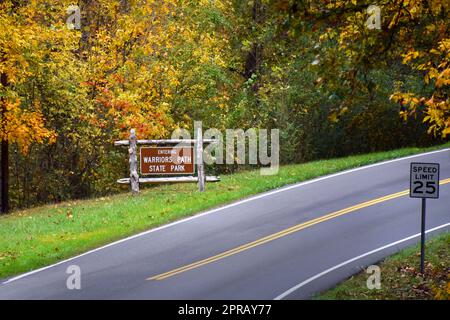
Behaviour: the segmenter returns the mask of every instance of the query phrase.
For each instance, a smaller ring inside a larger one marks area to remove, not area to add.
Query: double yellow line
[[[184,266],[158,275],[149,278],[146,280],[163,280],[176,275],[202,266],[225,258],[250,249],[286,236],[312,226],[338,217],[361,209],[394,199],[404,196],[409,194],[409,190],[399,192],[352,206],[323,216],[291,227],[249,243],[240,246],[230,250],[221,253],[206,259],[201,260]],[[450,179],[441,180],[440,184],[443,185],[450,183]]]

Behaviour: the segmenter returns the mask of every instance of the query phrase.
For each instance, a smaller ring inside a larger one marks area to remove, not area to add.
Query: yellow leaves
[[[49,143],[54,143],[56,139],[56,133],[45,128],[44,123],[44,119],[42,113],[38,110],[38,106],[35,107],[35,111],[28,111],[21,108],[20,99],[12,102],[6,100],[6,112],[4,115],[2,130],[0,132],[0,139],[16,143],[20,146],[23,153],[27,154],[29,147],[32,143],[43,143],[45,140]]]
[[[437,75],[437,79],[435,84],[437,88],[441,88],[441,87],[450,85],[450,68],[447,68],[439,74]]]
[[[403,98],[403,94],[399,92],[397,92],[395,93],[390,96],[390,100],[396,103],[399,103]]]
[[[444,138],[450,134],[450,104],[449,100],[444,100],[434,99],[434,97],[427,102],[427,107],[426,113],[427,115],[423,121],[431,124],[429,132],[435,135],[435,136],[440,135]]]
[[[405,6],[405,7],[408,11],[409,15],[414,19],[418,17],[422,14],[424,9],[423,6],[422,1],[416,0],[409,0],[411,1],[406,1]]]
[[[445,9],[448,10],[450,6],[447,0],[431,0],[433,1],[428,1],[431,9],[434,14],[439,14],[443,8],[447,8]]]
[[[433,24],[428,25],[426,26],[426,30],[429,32],[434,32],[436,30],[436,26]]]
[[[403,63],[406,64],[410,62],[410,61],[415,59],[419,57],[420,54],[419,51],[414,50],[410,50],[407,54],[403,55]]]
[[[320,35],[319,37],[319,41],[322,42],[330,40],[336,38],[337,34],[336,30],[332,28],[327,28],[326,32]],[[343,36],[342,38],[344,38]]]
[[[332,123],[337,123],[338,121],[338,116],[337,112],[333,112],[328,116],[328,120]]]
[[[437,300],[450,300],[450,274],[448,274],[447,279],[447,283],[439,286],[440,285],[437,285],[432,288],[434,295],[434,299]]]
[[[13,12],[9,13],[0,10],[0,48],[5,58],[0,62],[0,71],[7,74],[9,83],[14,84],[22,84],[29,80],[30,77],[37,74],[47,65],[55,64],[61,66],[65,63],[59,60],[68,58],[67,52],[74,49],[75,45],[78,41],[78,37],[65,28],[62,21],[53,21],[52,13],[55,11],[48,12],[45,23],[42,22],[42,16],[41,7],[45,6],[42,2],[32,1],[26,5],[15,7]],[[50,0],[46,0],[45,4],[53,7],[57,13],[59,8],[62,15],[65,14],[61,4],[57,1]],[[50,20],[53,24],[50,28],[48,24]],[[59,20],[63,20],[64,16],[60,15]]]
[[[417,106],[422,104],[426,106],[424,121],[430,125],[429,129],[429,133],[436,136],[440,135],[444,138],[450,135],[450,104],[448,96],[448,87],[450,84],[450,38],[445,38],[438,42],[438,46],[422,52],[411,50],[404,56],[403,63],[411,65],[414,69],[425,72],[424,83],[434,87],[434,93],[427,101],[424,97],[419,100],[412,98],[411,94],[397,94],[390,97],[395,101],[400,101],[405,105],[409,105],[410,113],[415,111]],[[427,29],[432,29],[432,26],[427,26]]]
[[[331,123],[335,123],[339,122],[339,119],[343,116],[349,111],[348,107],[342,107],[342,108],[331,111],[328,117],[328,119]]]
[[[446,127],[445,128],[442,132],[442,134],[443,138],[447,138],[445,137],[450,136],[450,123],[447,123]]]
[[[86,7],[86,20],[81,28],[88,31],[88,39],[80,39],[82,32],[66,30],[65,21],[65,1],[46,0],[28,2],[12,16],[0,10],[0,47],[7,59],[0,62],[0,72],[7,73],[9,84],[8,92],[0,85],[0,94],[11,99],[5,119],[7,125],[0,135],[9,141],[18,143],[25,153],[32,143],[53,143],[56,139],[56,133],[46,128],[46,123],[39,104],[33,102],[36,96],[45,95],[45,106],[42,110],[59,116],[69,110],[93,132],[113,134],[127,133],[134,126],[142,137],[162,137],[173,127],[172,110],[180,101],[189,105],[180,107],[181,112],[195,106],[202,106],[214,101],[214,106],[226,108],[228,98],[221,98],[225,85],[219,86],[217,79],[225,68],[231,43],[227,34],[221,30],[203,26],[202,15],[209,14],[209,9],[229,11],[231,6],[228,0],[204,0],[200,2],[189,0],[154,0],[142,2],[131,1],[129,10],[122,13],[119,0],[99,0]],[[79,141],[79,132],[67,133],[71,128],[64,128],[65,137]],[[75,105],[63,110],[54,110],[67,102],[71,105]],[[21,97],[22,105],[10,97]],[[45,88],[34,91],[35,84]]]
[[[423,106],[425,101],[424,98],[418,99],[414,94],[410,93],[395,92],[395,93],[391,95],[390,100],[396,103],[400,104],[401,108],[399,115],[402,120],[406,121],[408,117],[412,116],[417,114],[417,109],[419,106]]]
[[[400,117],[406,121],[408,117],[416,113],[418,107],[426,107],[423,122],[430,125],[428,132],[436,136],[440,135],[444,138],[450,134],[450,99],[442,99],[434,95],[428,100],[424,97],[419,99],[410,93],[403,93],[397,92],[392,95],[390,99],[395,102],[400,103],[404,107],[400,112]]]
[[[173,77],[174,78],[170,78],[169,81],[169,85],[173,87],[176,87],[180,85],[181,83],[178,79]]]

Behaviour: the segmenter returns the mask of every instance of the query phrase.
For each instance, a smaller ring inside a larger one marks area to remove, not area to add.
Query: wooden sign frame
[[[219,140],[207,139],[203,139],[202,129],[198,127],[196,139],[183,139],[161,140],[137,140],[135,128],[130,131],[130,140],[115,141],[115,146],[129,146],[130,177],[117,180],[118,184],[129,184],[133,194],[138,194],[140,190],[139,185],[141,183],[164,183],[197,182],[199,189],[201,192],[205,191],[205,186],[206,182],[216,182],[220,181],[220,178],[215,176],[206,176],[205,173],[203,157],[203,144],[219,143]],[[187,147],[192,148],[195,154],[194,161],[194,168],[196,167],[197,175],[173,177],[140,177],[138,171],[138,158],[137,151],[138,145],[146,145],[150,146],[154,145],[159,146],[164,146]]]

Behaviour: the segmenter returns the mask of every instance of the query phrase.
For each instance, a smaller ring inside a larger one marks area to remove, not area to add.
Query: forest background
[[[281,163],[295,163],[414,146],[424,147],[448,141],[450,133],[450,39],[448,26],[450,2],[443,0],[337,1],[263,0],[89,0],[76,2],[63,0],[2,0],[0,4],[0,117],[1,165],[3,187],[9,190],[10,208],[15,209],[46,203],[105,195],[124,190],[115,181],[128,175],[126,152],[113,146],[114,140],[127,139],[131,128],[136,128],[139,139],[169,138],[175,128],[191,129],[195,120],[202,120],[204,129],[248,128],[281,129]],[[380,28],[367,27],[372,14],[366,10],[372,5],[380,7]],[[220,166],[207,169],[222,174],[247,168],[241,166]],[[80,25],[66,23],[75,12],[73,5],[78,6],[81,16]]]

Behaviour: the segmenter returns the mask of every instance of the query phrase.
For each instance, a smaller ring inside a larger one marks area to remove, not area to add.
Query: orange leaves
[[[56,132],[49,130],[44,127],[44,119],[42,114],[39,110],[31,111],[23,110],[20,106],[20,101],[16,100],[14,103],[6,101],[6,112],[3,116],[2,126],[2,130],[0,130],[0,139],[16,143],[20,146],[23,153],[27,153],[30,145],[35,142],[38,143],[42,143],[46,141],[49,143],[54,143],[56,139]]]
[[[8,12],[2,10],[12,2],[7,0],[0,5],[0,52],[5,58],[0,60],[0,73],[7,73],[10,86],[6,89],[0,86],[0,96],[14,101],[20,97],[21,104],[16,102],[10,106],[3,120],[4,129],[0,134],[11,142],[18,142],[24,151],[33,143],[47,143],[55,140],[56,132],[65,137],[77,134],[85,137],[84,129],[93,135],[114,139],[121,134],[128,134],[130,128],[135,127],[140,135],[147,138],[166,136],[174,127],[173,111],[176,107],[178,118],[183,118],[184,113],[201,113],[197,110],[210,103],[225,109],[229,99],[222,98],[225,85],[218,79],[227,68],[228,50],[231,45],[223,27],[215,27],[219,17],[232,7],[229,0],[206,0],[201,2],[189,0],[163,0],[137,1],[99,0],[82,6],[82,31],[68,30],[65,24],[66,10],[71,1],[43,0],[29,2]],[[36,101],[43,101],[42,111]],[[47,129],[50,124],[58,127]],[[43,111],[49,122],[45,121]]]
[[[4,86],[0,86],[0,94],[3,98],[1,103],[5,110],[1,117],[0,138],[19,145],[23,153],[27,153],[31,143],[54,143],[56,139],[56,132],[46,128],[45,121],[36,92],[30,90],[30,83],[49,75],[60,74],[55,78],[67,76],[61,71],[67,68],[68,62],[73,61],[72,52],[77,42],[77,34],[69,31],[64,25],[65,9],[65,4],[60,1],[52,0],[31,1],[19,6],[14,4],[10,1],[3,2],[0,12],[0,61],[0,72],[7,76]],[[53,83],[48,83],[47,86],[58,86]],[[44,13],[43,9],[52,8]],[[51,98],[46,101],[51,104]]]
[[[437,88],[440,88],[444,86],[449,86],[450,84],[450,68],[446,68],[440,73],[436,76],[436,82],[435,84]]]
[[[117,1],[100,3],[101,11],[105,11],[107,16],[102,19],[101,27],[90,35],[90,47],[87,51],[88,61],[85,84],[92,93],[91,101],[96,105],[95,117],[99,122],[94,124],[99,128],[101,120],[109,123],[108,129],[112,130],[114,135],[128,135],[129,129],[135,127],[140,135],[147,138],[162,137],[173,128],[172,109],[179,101],[190,105],[181,107],[179,112],[198,112],[194,110],[212,102],[224,108],[228,101],[222,99],[218,83],[209,75],[227,67],[225,52],[230,44],[226,41],[227,35],[217,30],[204,19],[210,10],[229,10],[229,6],[222,5],[229,0],[202,1],[180,0],[163,0],[151,1],[141,4],[132,3],[126,12],[118,12]],[[95,21],[90,21],[95,26],[99,24]]]

